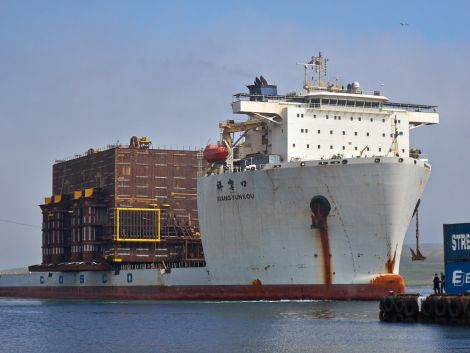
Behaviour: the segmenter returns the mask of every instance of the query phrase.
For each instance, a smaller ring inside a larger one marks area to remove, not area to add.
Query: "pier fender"
[[[434,310],[435,308],[435,314],[439,317],[445,317],[448,311],[448,304],[447,300],[443,297],[439,297],[437,301],[436,299],[435,304]]]
[[[462,313],[463,309],[462,304],[460,298],[451,298],[448,304],[448,312],[451,318],[458,318]]]
[[[402,313],[404,311],[405,307],[405,301],[401,298],[397,297],[395,300],[395,311],[398,313]]]
[[[417,314],[419,310],[419,307],[417,302],[412,300],[409,300],[405,302],[404,309],[404,313],[406,317],[415,317]]]
[[[470,301],[467,300],[464,304],[463,306],[463,310],[467,318],[470,318]]]
[[[383,308],[386,313],[390,313],[392,312],[394,308],[394,303],[393,298],[392,296],[388,296],[383,299]]]
[[[430,318],[433,316],[434,308],[434,304],[432,300],[426,299],[426,300],[422,302],[421,309],[421,313],[426,317]]]

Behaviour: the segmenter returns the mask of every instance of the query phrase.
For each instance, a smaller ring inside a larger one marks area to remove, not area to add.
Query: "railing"
[[[101,152],[116,148],[128,148],[131,146],[127,144],[121,144],[110,144],[104,147],[98,148],[90,148],[88,151],[61,159],[56,159],[54,163],[60,163],[72,160],[86,156],[94,153]],[[200,147],[190,146],[181,146],[183,147],[168,145],[170,146],[164,145],[163,146],[157,145],[158,146],[152,145],[152,147],[147,149],[154,150],[158,150],[162,149],[164,150],[187,151],[198,151],[202,149]]]

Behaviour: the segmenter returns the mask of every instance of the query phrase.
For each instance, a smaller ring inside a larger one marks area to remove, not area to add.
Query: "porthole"
[[[398,160],[400,164],[401,163],[403,162],[403,158],[399,158]]]
[[[380,158],[375,158],[374,162],[376,163],[380,163]]]
[[[346,164],[349,162],[346,160],[342,160],[342,164]]]

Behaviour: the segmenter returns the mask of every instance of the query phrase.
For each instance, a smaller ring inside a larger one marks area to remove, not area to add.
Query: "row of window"
[[[378,152],[382,152],[382,148],[378,148]],[[308,144],[306,144],[306,148],[310,148],[310,145]],[[344,146],[342,146],[342,150],[346,150],[346,147]],[[320,149],[321,149],[321,145],[317,145],[317,148]],[[358,148],[359,147],[355,146],[354,148],[357,152]],[[293,142],[292,147],[296,147],[296,144],[294,143]],[[330,149],[334,149],[334,146],[330,145]],[[368,147],[366,147],[366,150],[368,151],[371,149]],[[402,152],[405,153],[405,149],[402,149]],[[389,149],[389,152],[392,152],[392,149]]]
[[[366,101],[346,100],[330,99],[326,99],[324,98],[320,100],[320,98],[314,98],[310,100],[310,104],[314,106],[318,106],[322,104],[337,106],[359,107],[362,108],[378,108],[382,107],[382,103],[376,102]]]
[[[332,118],[335,120],[340,120],[343,118],[340,116],[336,116],[336,115]],[[303,118],[304,116],[304,114],[300,113],[301,114],[297,114],[297,117]],[[399,120],[395,119],[395,123],[401,124],[401,120]],[[362,121],[362,117],[358,117],[357,119],[358,121]],[[354,121],[354,117],[352,115],[350,118],[351,121]],[[384,119],[381,119],[384,124],[386,120],[386,119],[382,118]],[[329,115],[325,115],[326,119],[329,119]],[[370,122],[372,122],[375,120],[372,118],[370,118]],[[313,118],[315,119],[318,117],[315,115],[313,115]]]
[[[308,133],[308,129],[301,129],[300,133]],[[344,136],[346,135],[346,131],[342,131],[342,135]],[[354,136],[358,136],[358,132],[354,132]],[[330,135],[333,135],[333,130],[330,130]],[[366,136],[370,136],[370,133],[368,132],[366,132]],[[382,137],[386,137],[386,134],[384,133],[382,133]],[[317,133],[320,134],[321,132],[321,130],[317,130]],[[390,137],[393,137],[393,134],[390,134]]]

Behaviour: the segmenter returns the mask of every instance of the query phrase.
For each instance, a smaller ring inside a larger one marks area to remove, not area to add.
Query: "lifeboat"
[[[219,162],[224,162],[226,159],[229,153],[228,149],[226,147],[210,144],[205,147],[203,154],[205,160],[210,163]]]

